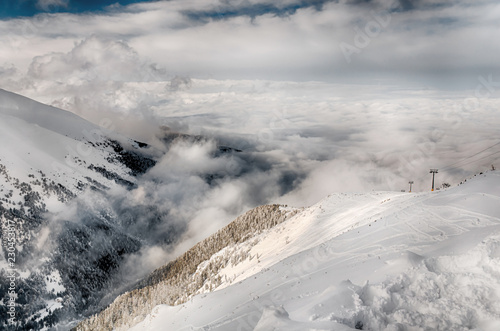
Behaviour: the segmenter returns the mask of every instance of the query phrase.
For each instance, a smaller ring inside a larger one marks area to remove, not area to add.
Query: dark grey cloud
[[[271,2],[265,3],[261,2],[257,3],[252,3],[249,1],[244,1],[238,2],[224,1],[212,8],[207,10],[185,10],[180,12],[191,20],[200,22],[207,23],[211,20],[225,20],[236,17],[245,16],[254,19],[259,16],[266,15],[272,15],[278,17],[287,17],[296,13],[298,9],[313,8],[319,11],[322,10],[324,4],[333,1],[331,0],[306,0],[289,3]]]
[[[398,0],[399,3],[402,10],[406,11],[411,10],[415,8],[415,3],[418,3],[418,0]]]

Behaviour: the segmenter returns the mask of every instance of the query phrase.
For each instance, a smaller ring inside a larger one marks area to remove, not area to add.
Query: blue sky
[[[235,0],[231,1],[220,1],[220,5],[208,10],[187,10],[183,12],[187,17],[193,20],[199,20],[203,22],[210,20],[228,19],[233,17],[246,16],[253,18],[267,14],[275,15],[279,17],[293,15],[298,10],[312,7],[318,10],[322,10],[324,4],[331,2],[339,2],[332,0],[300,0],[281,3],[280,1],[274,2],[261,2],[253,3],[249,1]],[[85,13],[97,13],[105,11],[107,7],[114,5],[126,6],[130,4],[163,1],[161,0],[22,0],[16,1],[0,0],[0,19],[4,19],[24,17],[30,17],[42,13],[70,13],[74,14]],[[410,10],[414,8],[413,2],[408,0],[398,0],[393,2],[399,4],[397,10]],[[377,1],[366,0],[364,1],[352,0],[345,3],[354,4],[370,3]]]
[[[151,1],[139,0],[20,0],[18,1],[2,0],[0,2],[0,19],[4,19],[22,17],[28,17],[43,13],[73,13],[96,12],[103,11],[106,7],[114,4],[125,5],[142,2],[149,2]]]

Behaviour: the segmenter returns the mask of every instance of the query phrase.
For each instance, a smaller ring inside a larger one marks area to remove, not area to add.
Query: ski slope
[[[417,193],[375,192],[363,194],[333,194],[270,230],[232,249],[250,251],[249,258],[241,263],[221,269],[220,274],[225,281],[215,291],[194,296],[189,302],[178,306],[157,305],[151,313],[131,330],[351,330],[500,330],[500,223],[500,173],[492,171],[476,176],[459,186],[442,191]]]

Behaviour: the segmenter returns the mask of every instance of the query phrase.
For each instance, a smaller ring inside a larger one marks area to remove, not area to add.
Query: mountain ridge
[[[298,210],[288,209],[279,205],[263,205],[255,208],[238,217],[228,225],[197,244],[176,259],[157,269],[137,284],[133,290],[118,297],[112,304],[99,314],[91,317],[77,326],[73,330],[83,330],[110,329],[123,330],[130,326],[128,321],[137,319],[140,315],[127,315],[127,311],[134,308],[146,312],[158,304],[162,303],[179,304],[187,301],[190,297],[206,289],[219,286],[222,280],[213,277],[218,271],[220,267],[229,264],[236,264],[241,260],[247,259],[248,255],[242,253],[238,256],[227,254],[221,259],[213,263],[207,263],[213,255],[226,248],[236,246],[240,243],[247,241],[251,237],[277,225],[296,214]],[[161,292],[162,296],[151,296],[153,292]]]
[[[199,284],[203,290],[184,302],[165,302],[153,308],[149,305],[137,315],[122,314],[125,309],[132,310],[144,303],[141,292],[131,292],[124,295],[123,306],[114,307],[115,315],[109,310],[93,317],[93,326],[106,330],[125,330],[124,319],[134,326],[129,330],[157,330],[160,326],[174,331],[189,328],[209,330],[267,330],[278,327],[289,330],[324,329],[352,330],[357,329],[400,329],[406,327],[449,327],[459,330],[472,313],[475,319],[470,326],[480,327],[486,325],[486,330],[495,330],[494,325],[500,325],[500,311],[489,308],[492,298],[472,308],[461,296],[472,295],[464,290],[443,291],[443,299],[426,296],[424,280],[437,286],[455,288],[457,282],[468,273],[476,275],[467,282],[476,285],[480,291],[500,290],[500,282],[485,284],[480,278],[491,279],[500,268],[497,252],[500,247],[500,211],[497,203],[500,198],[500,173],[485,172],[469,179],[465,184],[435,192],[406,193],[398,192],[344,193],[334,194],[235,246],[229,246],[212,255],[197,271],[212,263],[222,265],[206,284]],[[482,272],[466,267],[461,271],[448,264],[466,259],[470,251],[481,252],[484,258],[472,258],[480,266],[487,262],[491,270]],[[455,320],[437,311],[425,318],[425,307],[443,303],[438,300],[450,300]],[[152,286],[147,296],[165,298],[173,288],[161,288]],[[220,264],[224,250],[234,257],[237,263]],[[415,287],[418,303],[412,301],[404,286]],[[394,301],[390,295],[399,295],[407,301]],[[98,324],[107,318],[118,324]],[[83,322],[76,330],[91,330]],[[144,312],[149,309],[151,313],[141,322]],[[450,261],[438,268],[437,261]],[[398,315],[398,311],[404,311],[406,315]]]

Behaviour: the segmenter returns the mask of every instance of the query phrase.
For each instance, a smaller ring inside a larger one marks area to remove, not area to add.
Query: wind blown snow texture
[[[258,241],[248,253],[259,257],[222,269],[219,274],[222,279],[231,279],[213,292],[193,297],[190,301],[178,306],[157,305],[146,319],[131,329],[135,331],[144,330],[344,330],[498,330],[500,326],[500,187],[500,173],[489,172],[474,177],[462,185],[443,191],[411,194],[407,193],[381,192],[362,194],[334,194],[248,242]]]

